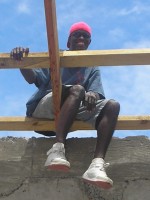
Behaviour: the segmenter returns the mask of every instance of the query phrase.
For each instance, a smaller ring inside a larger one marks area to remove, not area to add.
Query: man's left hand
[[[96,108],[96,103],[99,98],[98,97],[99,95],[91,91],[90,91],[86,93],[85,94],[85,98],[83,102],[83,105],[86,107],[87,111],[91,112],[92,111]]]

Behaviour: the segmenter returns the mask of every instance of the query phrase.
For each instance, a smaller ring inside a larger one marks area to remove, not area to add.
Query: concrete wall
[[[106,157],[106,162],[110,162],[110,166],[107,171],[108,175],[114,180],[114,187],[109,190],[103,190],[93,186],[83,183],[81,179],[82,175],[89,165],[92,159],[95,143],[96,142],[95,138],[76,138],[68,139],[67,142],[66,155],[71,164],[71,169],[69,173],[47,171],[44,167],[44,163],[46,159],[46,152],[52,146],[56,139],[40,138],[32,138],[27,140],[23,138],[16,138],[8,137],[6,138],[1,138],[0,143],[0,199],[7,200],[64,200],[150,200],[150,140],[145,137],[129,137],[122,139],[114,138],[112,141]]]

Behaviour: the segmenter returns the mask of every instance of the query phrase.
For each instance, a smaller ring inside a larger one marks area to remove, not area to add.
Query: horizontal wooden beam
[[[96,66],[116,66],[135,65],[150,65],[150,49],[122,49],[118,50],[95,50],[75,51],[66,51],[62,52],[60,63],[61,66],[70,67],[78,67],[89,66],[87,67]]]
[[[10,59],[10,54],[6,53],[1,53],[0,56],[0,69],[6,69],[23,68],[47,68],[51,67],[49,65],[49,54],[46,52],[42,52],[38,53],[29,53],[29,55],[24,57],[21,61],[16,61],[11,58]]]
[[[0,131],[28,131],[37,130],[42,131],[51,130],[55,130],[55,125],[54,121],[51,121],[46,119],[42,119],[23,117],[0,117]],[[149,130],[150,128],[150,116],[119,116],[116,128],[116,130]],[[71,129],[72,131],[79,130],[93,130],[93,128],[89,125],[83,122],[79,121],[75,121]]]
[[[150,49],[121,49],[117,50],[97,50],[75,51],[61,51],[59,52],[60,58],[60,66],[63,67],[81,67],[85,66],[89,67],[96,66],[116,66],[137,65],[150,65]],[[49,57],[48,53],[44,52],[41,52],[37,53],[29,53],[28,57],[24,57],[22,61],[16,61],[10,58],[10,54],[6,53],[0,53],[0,69],[21,68],[49,68]]]

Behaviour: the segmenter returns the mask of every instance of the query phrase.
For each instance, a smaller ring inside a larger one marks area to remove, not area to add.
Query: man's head
[[[83,50],[87,49],[91,41],[91,27],[87,24],[84,22],[78,22],[76,23],[75,23],[70,27],[68,40],[67,45],[67,47],[71,50]]]

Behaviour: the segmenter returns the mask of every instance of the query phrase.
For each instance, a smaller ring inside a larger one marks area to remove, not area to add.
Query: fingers
[[[29,48],[26,48],[26,49],[22,47],[17,47],[13,49],[12,50],[10,54],[10,57],[14,59],[14,60],[18,60],[19,61],[23,59],[23,55],[25,52],[25,56],[27,56],[29,52]]]
[[[88,101],[89,104],[95,104],[96,103],[96,99],[95,96],[89,96],[87,101]]]
[[[92,102],[87,102],[85,103],[87,111],[92,112],[96,108],[96,104],[95,101],[92,101]],[[93,103],[92,103],[93,102]]]
[[[28,56],[29,50],[29,48],[25,48],[24,51],[25,52],[25,56]]]
[[[24,49],[20,47],[18,47],[14,48],[11,52],[11,57],[16,60],[20,60],[24,57],[23,56]]]
[[[83,103],[84,106],[86,107],[87,111],[91,111],[89,112],[93,111],[96,107],[96,101],[97,103],[96,95],[94,93],[90,92],[85,95],[85,99]]]

